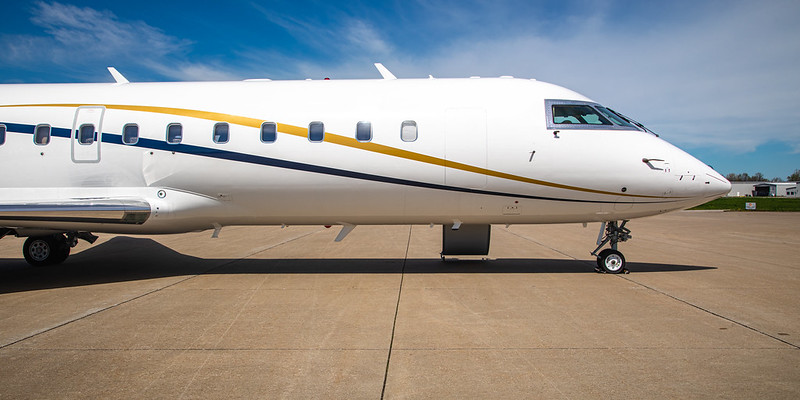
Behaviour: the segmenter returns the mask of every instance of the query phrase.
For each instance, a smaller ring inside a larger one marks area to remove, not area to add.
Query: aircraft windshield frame
[[[545,99],[545,106],[547,129],[598,130],[623,130],[644,131],[626,118],[613,111],[596,103],[576,100],[563,100]]]

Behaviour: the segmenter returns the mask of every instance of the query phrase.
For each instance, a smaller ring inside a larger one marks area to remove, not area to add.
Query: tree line
[[[753,175],[749,175],[748,173],[730,173],[726,175],[726,179],[730,181],[743,181],[745,182],[758,181],[765,182],[763,181],[779,182],[782,180],[778,177],[770,179],[766,178],[761,172],[758,172]],[[787,176],[786,181],[789,182],[800,182],[800,169],[796,169],[791,175]]]

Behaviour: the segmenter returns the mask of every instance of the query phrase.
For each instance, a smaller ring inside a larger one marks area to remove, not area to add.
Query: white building
[[[732,197],[756,196],[759,197],[800,197],[798,193],[798,182],[731,182],[732,186],[731,190],[727,196]]]
[[[761,183],[754,185],[754,189],[757,196],[782,197],[798,197],[797,192],[797,182],[792,182],[788,183],[782,182],[773,182],[769,183]]]

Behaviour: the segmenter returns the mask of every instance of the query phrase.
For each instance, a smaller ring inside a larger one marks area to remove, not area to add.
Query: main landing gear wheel
[[[603,272],[615,274],[623,272],[625,269],[625,259],[622,253],[616,250],[610,249],[606,249],[597,254],[597,265]]]
[[[70,252],[70,247],[65,236],[61,234],[54,234],[56,235],[30,237],[25,241],[23,251],[25,259],[30,265],[37,266],[43,266],[57,264],[61,263],[66,260]]]

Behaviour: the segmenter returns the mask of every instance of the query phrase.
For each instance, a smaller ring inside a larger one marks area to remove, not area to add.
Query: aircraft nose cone
[[[707,167],[706,176],[706,192],[709,197],[716,197],[714,198],[722,197],[728,194],[732,187],[731,183],[725,178],[721,175],[709,167]]]

